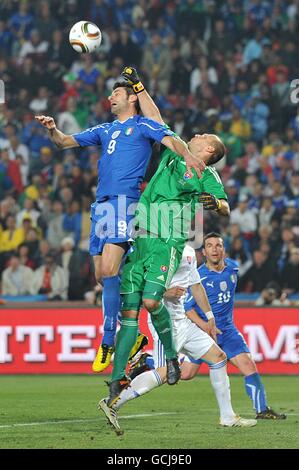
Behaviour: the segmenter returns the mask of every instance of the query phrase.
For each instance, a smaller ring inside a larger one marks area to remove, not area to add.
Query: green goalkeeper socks
[[[131,350],[134,345],[136,341],[138,329],[138,320],[135,318],[123,318],[121,322],[121,327],[117,335],[115,356],[114,357],[114,365],[112,375],[112,381],[116,380],[120,380],[125,375],[125,371]]]
[[[170,316],[168,311],[162,301],[158,309],[150,312],[152,322],[164,347],[164,351],[165,353],[166,359],[171,359],[177,357],[177,354],[173,342],[172,329],[172,325]]]

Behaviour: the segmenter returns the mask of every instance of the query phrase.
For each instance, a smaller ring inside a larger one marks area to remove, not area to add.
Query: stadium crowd
[[[0,6],[0,79],[5,83],[5,103],[0,105],[0,273],[2,277],[2,295],[45,294],[50,299],[81,299],[94,285],[92,268],[88,253],[89,221],[89,208],[94,199],[100,149],[91,147],[61,151],[54,147],[44,128],[34,120],[34,114],[54,115],[59,129],[68,135],[113,118],[108,99],[113,83],[119,78],[125,64],[135,66],[169,126],[187,141],[195,133],[214,132],[222,138],[228,150],[225,160],[218,167],[231,205],[231,216],[229,221],[212,213],[205,213],[204,231],[217,230],[223,234],[228,255],[240,262],[239,292],[262,292],[270,282],[288,294],[299,293],[299,113],[297,83],[292,81],[299,78],[298,0],[217,0],[141,0],[137,2],[130,0],[54,0],[48,1],[2,0]],[[78,54],[68,45],[69,28],[79,19],[90,19],[102,29],[103,41],[97,54]],[[147,182],[157,166],[159,153],[155,150],[146,175]]]

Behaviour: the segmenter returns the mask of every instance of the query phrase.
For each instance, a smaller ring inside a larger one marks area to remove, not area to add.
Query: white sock
[[[147,371],[135,377],[130,384],[130,386],[123,390],[120,395],[119,399],[114,406],[115,409],[119,409],[122,406],[128,401],[136,398],[147,393],[157,387],[163,384],[162,380],[161,380],[160,376],[156,370],[150,370],[152,371]]]
[[[210,365],[210,377],[211,383],[215,393],[219,408],[220,412],[220,419],[225,422],[230,421],[236,416],[232,408],[231,402],[230,387],[229,377],[227,375],[226,360],[225,360],[218,363]]]

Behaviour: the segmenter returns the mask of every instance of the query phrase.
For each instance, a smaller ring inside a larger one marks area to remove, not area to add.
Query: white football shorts
[[[207,352],[215,342],[207,333],[202,330],[190,320],[186,317],[182,319],[172,321],[173,327],[173,337],[175,344],[177,353],[182,353],[194,359],[199,359],[207,353]],[[164,352],[164,348],[152,323],[149,314],[148,325],[153,338],[153,355],[155,368],[166,366],[166,361]]]

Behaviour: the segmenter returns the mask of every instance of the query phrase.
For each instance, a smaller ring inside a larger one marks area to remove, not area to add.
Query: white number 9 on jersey
[[[116,140],[110,140],[110,142],[109,142],[107,150],[108,154],[112,154],[115,150],[116,142]]]

